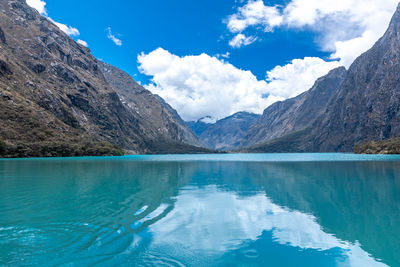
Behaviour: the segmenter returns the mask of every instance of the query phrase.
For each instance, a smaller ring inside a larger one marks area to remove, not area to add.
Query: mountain
[[[189,145],[198,146],[203,146],[192,131],[180,117],[176,111],[160,97],[151,93],[135,81],[125,72],[113,66],[103,62],[99,62],[99,67],[107,81],[118,95],[124,106],[131,112],[134,117],[138,119],[140,125],[143,131],[150,140],[158,140],[158,142],[181,142]]]
[[[329,101],[325,111],[306,128],[284,135],[261,144],[246,143],[253,146],[245,150],[256,152],[329,152],[352,152],[354,147],[366,142],[389,139],[400,135],[400,5],[399,5],[384,36],[378,40],[374,46],[355,60],[347,72],[344,79]],[[311,102],[318,103],[313,98]]]
[[[186,122],[186,123],[190,129],[191,128],[195,135],[199,137],[209,126],[213,125],[216,121],[211,118],[213,117],[209,116],[206,116],[196,121],[192,121]]]
[[[280,102],[275,103],[265,109],[262,116],[251,126],[240,145],[243,147],[260,144],[289,134],[306,128],[319,116],[325,111],[327,104],[332,96],[336,91],[344,79],[346,74],[346,69],[342,66],[331,71],[325,76],[317,80],[311,89],[296,97]]]
[[[367,141],[383,140],[400,135],[400,5],[399,5],[386,33],[371,49],[356,59],[350,68],[346,78],[330,102],[325,115],[316,123],[314,132],[316,147],[319,151],[353,151],[354,146]]]
[[[223,119],[219,120],[215,124],[205,123],[201,120],[195,123],[190,121],[189,124],[193,130],[197,133],[199,137],[201,142],[207,147],[211,149],[222,150],[226,151],[231,150],[237,148],[240,142],[241,141],[251,125],[261,116],[259,115],[246,112],[238,112],[233,115]]]
[[[41,16],[37,11],[29,7],[24,0],[1,0],[0,6],[0,156],[17,157],[121,154],[120,147],[133,153],[163,153],[205,151],[202,149],[193,147],[189,137],[174,137],[172,141],[160,140],[158,134],[152,135],[154,128],[148,129],[141,116],[137,116],[120,101],[120,97],[106,79],[101,70],[99,61],[92,56],[89,49],[77,43],[46,18]],[[175,119],[170,119],[171,112],[165,112],[168,121],[163,124],[173,128]],[[189,142],[183,144],[180,140]],[[178,130],[180,125],[175,125]]]

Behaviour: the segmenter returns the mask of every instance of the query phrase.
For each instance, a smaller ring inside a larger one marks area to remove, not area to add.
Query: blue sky
[[[371,46],[385,30],[397,4],[397,0],[284,0],[279,1],[245,0],[153,0],[139,1],[115,0],[111,2],[104,0],[27,0],[28,4],[37,8],[41,13],[62,24],[78,30],[80,35],[74,34],[70,37],[86,41],[94,56],[126,71],[153,92],[162,96],[187,120],[193,120],[208,115],[218,119],[242,110],[259,113],[271,103],[296,95],[310,88],[315,79],[325,74],[331,69],[340,65],[349,66],[353,59]],[[110,39],[110,32],[121,43],[117,44]]]
[[[147,53],[161,47],[179,56],[192,55],[204,53],[211,55],[231,53],[229,62],[239,68],[250,70],[260,79],[264,79],[266,70],[271,69],[277,65],[284,65],[294,58],[302,58],[306,56],[328,57],[329,53],[321,52],[313,41],[314,37],[312,32],[297,30],[280,30],[271,35],[266,34],[266,38],[250,46],[239,49],[232,49],[228,43],[230,34],[223,21],[234,12],[236,4],[234,0],[212,0],[190,1],[174,0],[168,1],[156,0],[136,1],[116,0],[112,2],[104,0],[91,1],[71,0],[67,1],[47,0],[46,8],[49,15],[55,20],[78,28],[81,34],[79,38],[87,41],[94,55],[126,71],[132,75],[140,75],[137,79],[146,81],[146,77],[140,74],[137,68],[136,56],[142,52]],[[120,34],[119,38],[124,42],[120,48],[107,39],[105,30],[110,26],[114,34]]]

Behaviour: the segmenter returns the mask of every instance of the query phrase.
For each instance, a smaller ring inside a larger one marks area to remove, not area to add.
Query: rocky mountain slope
[[[89,49],[78,44],[47,19],[26,4],[24,0],[1,0],[0,5],[0,130],[1,156],[60,156],[79,155],[120,154],[121,150],[115,148],[119,147],[137,153],[158,153],[194,151],[198,149],[178,140],[188,140],[178,136],[174,142],[167,143],[159,139],[158,133],[154,133],[154,129],[148,130],[145,123],[121,102],[119,96],[105,78],[99,66],[99,62],[92,56]]]
[[[238,112],[233,115],[223,119],[219,120],[213,124],[202,122],[204,121],[190,122],[188,123],[191,127],[198,135],[201,142],[207,147],[211,149],[222,150],[226,151],[231,150],[237,148],[244,136],[247,132],[249,128],[260,116],[260,115],[250,113],[246,112]]]
[[[255,122],[250,128],[248,132],[244,137],[241,143],[242,147],[253,145],[261,144],[273,139],[281,137],[297,131],[302,130],[310,126],[313,121],[325,111],[327,104],[332,96],[336,91],[344,79],[346,74],[346,70],[343,66],[331,71],[325,76],[317,80],[311,89],[296,97],[280,102],[274,103],[266,109],[260,119]]]
[[[181,142],[189,145],[198,146],[203,146],[192,131],[180,117],[176,111],[160,97],[151,93],[135,81],[125,72],[113,66],[103,62],[99,62],[99,66],[107,81],[118,95],[123,104],[132,114],[138,120],[143,132],[152,140],[157,140],[160,142]]]
[[[382,140],[395,137],[400,135],[400,4],[385,34],[371,49],[356,59],[347,72],[344,80],[329,101],[326,109],[314,122],[304,129],[273,139],[262,144],[254,144],[246,151],[265,152],[330,152],[339,151],[352,152],[354,147],[365,142]]]

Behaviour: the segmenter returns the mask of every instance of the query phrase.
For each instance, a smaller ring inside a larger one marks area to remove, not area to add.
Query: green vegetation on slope
[[[120,149],[106,142],[83,142],[79,143],[61,142],[46,142],[30,143],[28,144],[24,143],[12,144],[14,145],[6,144],[4,141],[0,140],[0,157],[7,158],[18,158],[41,157],[65,157],[88,156],[121,156],[125,153]]]
[[[391,139],[379,141],[365,143],[357,146],[354,148],[354,152],[358,154],[400,154],[400,137],[396,137]]]

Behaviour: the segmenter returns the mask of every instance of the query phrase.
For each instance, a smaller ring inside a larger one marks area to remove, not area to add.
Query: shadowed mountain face
[[[229,150],[237,148],[243,138],[247,132],[249,128],[260,116],[260,115],[250,113],[246,112],[238,112],[233,115],[223,119],[219,120],[213,124],[208,124],[204,122],[200,121],[194,122],[188,122],[188,124],[199,137],[202,143],[207,147],[211,149],[222,150]]]
[[[343,81],[333,93],[326,107],[320,116],[310,124],[302,129],[298,128],[294,131],[276,135],[270,129],[269,124],[264,124],[265,128],[260,127],[261,131],[253,127],[249,134],[249,139],[253,141],[245,143],[245,145],[254,145],[247,151],[262,152],[329,152],[342,151],[349,152],[353,150],[355,146],[365,142],[388,139],[400,135],[400,4],[386,33],[371,49],[356,59],[347,72]],[[272,108],[266,110],[263,117],[267,118],[274,115]],[[313,96],[308,100],[312,105],[316,105],[320,102]],[[261,144],[262,138],[251,139],[258,135],[263,136],[265,142]],[[279,119],[280,123],[287,125],[287,121]],[[272,135],[275,139],[269,140]]]
[[[325,115],[319,119],[312,134],[315,136],[315,148],[321,151],[352,151],[354,146],[366,141],[386,139],[400,135],[400,4],[386,33],[371,49],[359,57],[350,67],[346,78],[330,102]]]
[[[320,115],[325,111],[328,102],[332,96],[337,90],[339,86],[345,77],[346,71],[345,67],[340,67],[331,71],[325,76],[317,80],[311,89],[294,98],[273,104],[265,110],[261,118],[252,125],[241,143],[241,147],[264,143],[268,141],[306,128]]]
[[[193,145],[196,140],[184,134],[179,135],[179,127],[171,117],[175,114],[166,112],[166,108],[162,108],[163,116],[155,123],[163,123],[160,127],[162,133],[154,132],[158,125],[148,128],[149,122],[145,123],[143,121],[154,117],[140,117],[120,101],[120,97],[105,78],[99,66],[99,62],[90,54],[90,50],[78,44],[47,19],[39,15],[37,11],[31,8],[22,0],[1,0],[0,5],[0,140],[1,145],[0,156],[52,156],[85,155],[96,144],[100,143],[107,147],[117,146],[136,153],[157,153],[156,143],[163,143],[163,152],[167,152],[170,145],[159,138],[168,125],[169,136],[176,141],[173,145],[188,147],[183,141]],[[161,101],[147,92],[149,96],[142,101],[155,101],[160,106]],[[143,102],[149,107],[143,112],[150,112],[152,103]],[[176,132],[171,131],[176,126]],[[61,151],[70,151],[65,154]]]

